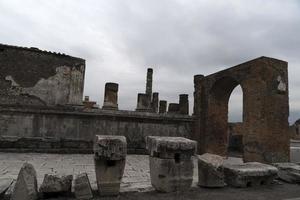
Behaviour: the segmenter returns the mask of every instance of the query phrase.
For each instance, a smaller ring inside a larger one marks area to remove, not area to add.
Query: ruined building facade
[[[106,83],[103,105],[101,109],[95,107],[96,102],[90,101],[88,97],[83,98],[85,63],[83,59],[55,53],[43,51],[35,48],[24,48],[5,45],[0,45],[0,151],[7,151],[33,151],[50,152],[91,152],[93,135],[123,135],[127,138],[129,153],[143,153],[145,149],[145,137],[150,135],[163,136],[179,136],[193,139],[198,141],[198,153],[208,152],[226,156],[228,152],[228,102],[231,92],[237,85],[241,85],[243,92],[243,110],[242,147],[245,161],[276,162],[288,161],[289,157],[289,134],[288,117],[289,113],[287,63],[276,59],[261,57],[225,70],[207,76],[199,75],[194,76],[194,102],[193,115],[189,115],[189,102],[187,94],[179,94],[178,103],[169,103],[165,100],[159,100],[159,93],[152,91],[153,70],[149,68],[147,72],[145,93],[138,94],[136,111],[125,111],[119,110],[118,99],[119,88],[117,83]]]
[[[152,135],[161,135],[191,137],[193,118],[187,115],[170,115],[158,114],[158,109],[155,105],[150,113],[118,110],[118,83],[106,83],[105,88],[105,96],[102,109],[95,108],[96,102],[90,101],[88,97],[83,98],[85,63],[83,59],[71,57],[67,55],[44,51],[34,48],[25,48],[6,45],[0,45],[0,151],[28,151],[51,152],[92,152],[92,142],[95,135],[125,135],[128,142],[128,149],[130,153],[145,153],[145,136]],[[158,104],[158,93],[152,93],[152,80],[147,82],[147,94],[153,95],[153,104]]]

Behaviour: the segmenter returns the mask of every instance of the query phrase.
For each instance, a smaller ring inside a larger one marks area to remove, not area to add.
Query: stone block
[[[189,160],[191,156],[196,155],[197,143],[198,142],[181,137],[167,137],[153,136],[149,136],[147,137],[146,138],[146,147],[149,152],[150,156],[168,159],[174,159],[176,156],[176,159],[184,160],[185,159]]]
[[[298,164],[292,163],[273,163],[274,166],[277,167],[278,171],[278,176],[280,179],[289,183],[300,183],[300,167]]]
[[[198,174],[199,180],[198,185],[204,187],[224,187],[225,185],[224,175],[223,166],[225,159],[226,158],[216,155],[207,153],[200,156],[198,156]]]
[[[45,196],[54,196],[61,195],[66,196],[70,194],[71,192],[73,176],[71,175],[64,175],[62,176],[54,174],[45,174],[43,182],[39,190]]]
[[[78,175],[77,175],[74,182],[74,191],[76,199],[85,200],[92,199],[93,197],[93,195],[91,187],[89,180],[89,179],[86,173],[82,173]]]
[[[94,151],[95,159],[102,158],[110,160],[118,160],[125,159],[127,152],[127,145],[126,138],[123,136],[103,135],[96,135],[94,141],[94,145],[93,149]]]
[[[234,187],[249,187],[254,186],[267,185],[271,183],[277,176],[278,171],[276,167],[269,165],[256,162],[247,162],[249,163],[238,164],[234,164],[230,165],[230,164],[223,165],[224,169],[225,178],[225,182],[229,185],[233,186]]]
[[[126,138],[123,136],[108,136],[96,135],[94,142],[94,156],[96,176],[97,184],[99,192],[101,196],[114,196],[119,194],[121,181],[123,176],[126,161],[127,145]]]
[[[100,196],[115,196],[119,194],[121,181],[124,173],[124,170],[126,161],[125,159],[119,160],[111,160],[99,159],[95,159],[95,167],[96,177],[98,189]]]
[[[18,175],[18,177],[14,188],[12,193],[11,200],[34,200],[38,199],[37,181],[37,177],[36,172],[32,164],[28,163],[24,163]]]
[[[187,189],[191,186],[193,178],[193,169],[194,167],[192,157],[196,152],[197,144],[196,142],[185,138],[179,137],[170,137],[148,136],[146,139],[146,147],[149,152],[150,156],[150,171],[151,183],[156,190],[163,192],[183,191]]]
[[[193,171],[194,165],[192,159],[178,162],[174,159],[163,159],[155,157],[150,157],[150,176],[152,185],[157,191],[164,192],[184,191],[190,188],[193,180]]]

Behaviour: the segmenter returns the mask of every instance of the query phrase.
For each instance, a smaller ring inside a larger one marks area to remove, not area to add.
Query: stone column
[[[126,138],[123,136],[101,135],[96,135],[94,142],[94,156],[96,176],[97,184],[99,192],[101,196],[111,196],[118,195],[120,190],[120,185],[121,181],[124,171],[126,159],[127,149],[127,145]]]
[[[192,139],[196,140],[198,143],[198,153],[202,153],[201,154],[205,153],[204,148],[204,140],[203,140],[205,132],[204,134],[203,130],[201,134],[201,125],[200,127],[201,121],[201,108],[202,94],[204,89],[203,85],[204,81],[204,75],[199,74],[194,76],[194,101],[193,114],[195,118],[193,129]],[[202,117],[203,119],[203,114]]]
[[[109,82],[105,84],[104,102],[103,105],[102,109],[111,110],[118,110],[118,85],[117,83],[113,83]]]
[[[166,113],[167,109],[167,101],[163,100],[160,100],[159,103],[159,113],[161,114]]]
[[[153,74],[153,70],[152,68],[148,68],[147,70],[146,85],[146,91],[145,93],[151,98],[152,94],[152,90]],[[151,101],[151,99],[149,100]]]
[[[189,189],[192,183],[193,179],[193,168],[194,168],[192,156],[196,153],[197,144],[195,141],[180,137],[169,137],[151,136],[146,137],[146,147],[149,152],[150,166],[150,172],[151,184],[157,191],[164,192],[185,191]]]
[[[177,103],[169,103],[168,112],[168,113],[173,114],[179,114],[179,104]]]
[[[137,106],[136,111],[147,112],[151,112],[151,107],[150,103],[151,103],[149,100],[149,96],[147,94],[139,93],[138,94]]]
[[[188,94],[180,94],[179,97],[179,114],[188,115],[189,113],[189,105]]]
[[[158,106],[159,102],[159,93],[155,92],[154,92],[152,96],[152,110],[155,114],[156,113],[158,112],[158,108],[159,104]]]

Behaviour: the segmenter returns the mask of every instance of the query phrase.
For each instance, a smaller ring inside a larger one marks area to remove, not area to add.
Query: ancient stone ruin
[[[138,93],[136,111],[122,111],[118,102],[119,84],[110,82],[105,84],[103,105],[99,107],[96,102],[87,96],[83,97],[85,63],[83,59],[37,49],[11,46],[0,44],[0,151],[19,152],[72,153],[93,153],[94,167],[97,191],[93,191],[87,171],[80,171],[73,182],[73,174],[64,175],[45,173],[43,181],[38,189],[36,172],[32,164],[27,163],[21,168],[11,195],[12,199],[17,199],[21,196],[27,199],[36,199],[40,197],[74,196],[78,199],[93,199],[94,194],[102,196],[116,196],[120,194],[128,154],[149,154],[149,174],[152,188],[160,192],[184,192],[189,191],[194,179],[194,164],[198,165],[197,185],[206,188],[219,188],[227,186],[240,187],[254,187],[273,184],[275,178],[291,183],[299,183],[300,170],[297,164],[289,163],[290,153],[290,138],[297,139],[298,121],[290,128],[288,123],[289,109],[287,62],[267,57],[261,57],[207,76],[201,75],[194,75],[194,99],[193,114],[189,115],[189,94],[179,94],[178,102],[168,104],[166,100],[159,100],[159,93],[152,90],[154,72],[152,68],[147,69],[145,93]],[[234,124],[228,123],[228,103],[232,90],[239,84],[243,90],[243,122]],[[243,159],[242,163],[226,163],[229,153],[233,149],[239,151]],[[7,193],[13,181],[7,181],[0,188],[0,197]]]
[[[288,85],[287,62],[271,58],[261,57],[236,66],[207,76],[198,75],[194,77],[195,89],[195,94],[194,110],[196,118],[194,135],[199,144],[199,153],[204,153],[208,152],[220,155],[227,155],[228,135],[227,136],[228,124],[228,102],[231,92],[237,85],[241,85],[243,92],[243,157],[245,161],[274,162],[285,162],[289,160],[289,125],[288,121],[289,111]]]

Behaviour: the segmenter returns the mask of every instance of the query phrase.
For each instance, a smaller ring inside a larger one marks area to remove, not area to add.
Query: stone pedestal
[[[22,167],[18,175],[18,176],[11,198],[13,200],[34,200],[38,199],[37,182],[37,177],[36,172],[32,164],[26,163],[22,165]]]
[[[224,168],[225,180],[227,184],[232,186],[235,187],[250,187],[254,186],[267,185],[271,183],[277,176],[278,170],[276,167],[256,162],[247,162],[249,163],[237,164],[231,164],[233,165],[228,164],[223,166]]]
[[[102,109],[111,110],[117,110],[118,108],[118,84],[116,83],[109,83],[111,82],[105,84],[105,86],[104,101]]]
[[[190,188],[193,180],[193,169],[194,167],[192,157],[196,153],[197,143],[194,141],[185,138],[179,137],[170,137],[148,136],[146,139],[146,147],[149,152],[150,158],[150,170],[151,184],[157,191],[164,192],[184,191]]]
[[[39,191],[43,194],[44,198],[59,196],[67,196],[71,195],[72,183],[73,179],[73,175],[67,175],[49,174],[45,174],[43,182],[39,189]]]
[[[179,114],[188,115],[189,113],[189,105],[188,94],[180,94],[179,97]]]
[[[159,113],[161,114],[166,113],[167,109],[167,101],[163,100],[160,100],[159,103]]]
[[[96,134],[94,142],[94,156],[96,176],[97,184],[99,192],[101,196],[114,196],[119,194],[121,181],[124,171],[126,159],[127,149],[126,137],[121,136],[97,135]]]
[[[76,199],[84,200],[88,200],[93,198],[93,195],[91,187],[89,180],[89,179],[86,173],[81,173],[83,174],[78,174],[75,179],[74,184],[74,191]]]
[[[199,180],[198,185],[204,187],[223,187],[225,186],[224,175],[223,167],[222,166],[224,162],[225,158],[217,155],[207,153],[200,156],[198,156],[198,174]]]

